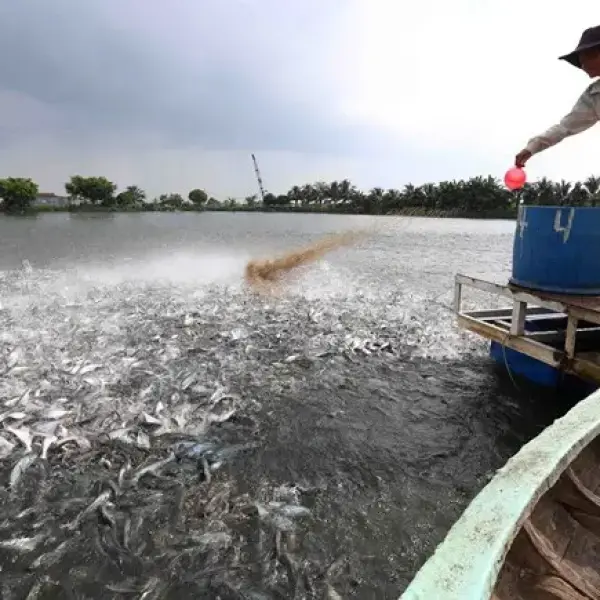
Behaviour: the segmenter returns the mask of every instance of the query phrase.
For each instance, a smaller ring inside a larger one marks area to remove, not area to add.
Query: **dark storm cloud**
[[[335,86],[320,66],[322,45],[336,24],[336,13],[313,0],[281,2],[263,0],[254,4],[235,0],[160,1],[154,0],[120,2],[116,0],[0,0],[0,20],[4,34],[0,38],[0,90],[23,93],[50,108],[62,117],[52,124],[63,135],[81,136],[99,130],[136,131],[159,134],[170,146],[195,145],[219,150],[242,149],[345,153],[376,151],[391,142],[386,135],[338,120],[328,101],[335,93]],[[286,89],[296,71],[298,79],[287,94]]]

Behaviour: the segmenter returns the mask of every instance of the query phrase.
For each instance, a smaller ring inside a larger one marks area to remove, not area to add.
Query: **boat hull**
[[[587,397],[526,445],[499,470],[493,478],[470,504],[431,557],[420,570],[402,596],[400,600],[588,600],[600,598],[600,389]]]

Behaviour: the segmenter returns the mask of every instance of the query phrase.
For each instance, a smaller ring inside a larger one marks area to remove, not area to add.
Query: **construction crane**
[[[257,178],[259,188],[261,197],[261,201],[264,202],[265,194],[261,177],[258,165],[256,158],[254,154],[251,154],[252,159],[254,166],[255,173]]]

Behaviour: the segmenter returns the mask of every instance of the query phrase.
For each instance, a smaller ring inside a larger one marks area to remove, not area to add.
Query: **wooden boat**
[[[593,393],[546,429],[511,458],[470,504],[432,556],[423,566],[402,596],[404,600],[600,600],[600,390]]]

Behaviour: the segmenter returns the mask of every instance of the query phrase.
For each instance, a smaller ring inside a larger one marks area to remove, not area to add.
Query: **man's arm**
[[[599,119],[594,107],[593,101],[587,89],[578,100],[570,112],[557,124],[553,126],[540,135],[536,136],[529,140],[525,149],[532,155],[536,154],[555,145],[567,137],[580,133],[586,130],[596,123]]]

